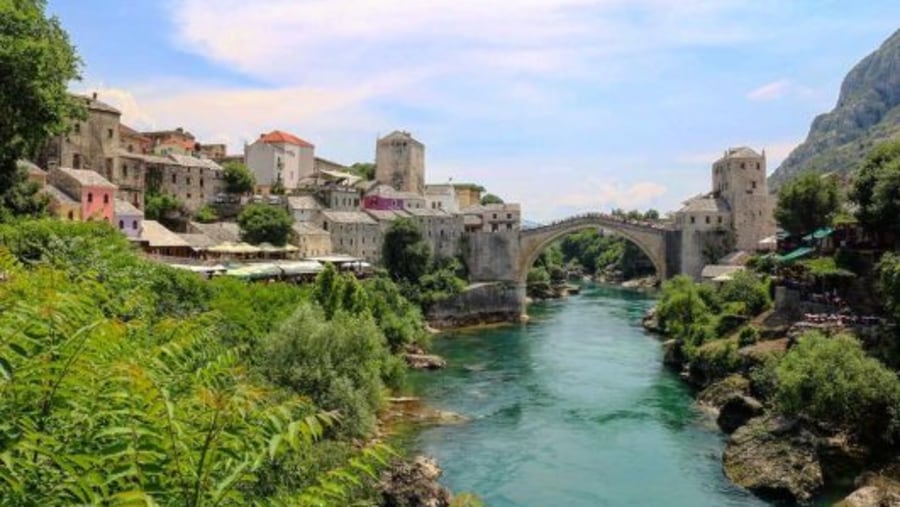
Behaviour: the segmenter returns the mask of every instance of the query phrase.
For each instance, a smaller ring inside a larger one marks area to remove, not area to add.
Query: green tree
[[[211,223],[216,222],[219,218],[214,208],[208,204],[204,204],[195,214],[195,220],[201,223]]]
[[[812,232],[819,228],[830,225],[841,204],[840,193],[835,179],[822,176],[816,173],[808,172],[784,184],[779,191],[775,213],[775,217],[780,226],[793,235],[802,236]]]
[[[776,402],[780,410],[788,414],[805,414],[816,420],[831,423],[854,430],[869,438],[886,438],[897,422],[897,410],[900,406],[900,384],[895,374],[874,358],[868,357],[857,340],[847,335],[827,337],[815,331],[802,336],[796,345],[790,349],[776,368],[777,385]]]
[[[749,316],[755,316],[767,309],[770,305],[770,301],[769,292],[765,283],[755,275],[747,271],[742,271],[732,275],[732,279],[725,282],[720,288],[719,293],[722,300],[726,303],[741,303],[744,307],[744,315]]]
[[[269,190],[272,195],[283,195],[286,193],[286,189],[284,185],[283,180],[280,174],[276,177],[276,180]]]
[[[868,231],[878,233],[892,232],[896,234],[900,233],[900,221],[896,220],[900,212],[900,145],[900,140],[881,144],[871,151],[855,174],[849,197],[858,206],[855,213],[858,221]]]
[[[237,220],[242,232],[242,239],[253,244],[267,242],[277,246],[286,245],[290,233],[293,219],[283,208],[261,204],[250,204],[243,209],[239,215]]]
[[[359,176],[365,180],[374,180],[375,178],[376,165],[374,163],[364,162],[358,162],[353,164],[349,167],[349,171]]]
[[[234,194],[246,194],[253,191],[255,184],[255,179],[253,174],[246,165],[240,162],[229,162],[223,165],[223,174],[225,182],[225,186],[226,192]]]
[[[416,283],[428,270],[431,256],[430,247],[425,241],[419,228],[413,220],[408,218],[399,218],[391,223],[385,234],[382,250],[382,261],[391,278],[398,282]]]
[[[482,205],[495,204],[503,204],[505,200],[496,195],[491,193],[487,193],[482,197],[481,202]]]
[[[44,0],[5,0],[0,3],[0,102],[0,201],[0,220],[9,215],[38,215],[44,212],[47,201],[36,197],[36,186],[27,183],[24,172],[16,166],[19,159],[35,157],[51,136],[65,132],[71,119],[81,117],[83,113],[80,103],[67,92],[68,83],[79,78],[80,61],[57,17],[46,17]]]

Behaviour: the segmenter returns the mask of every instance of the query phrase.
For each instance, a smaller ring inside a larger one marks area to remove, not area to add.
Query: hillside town
[[[51,139],[37,161],[22,161],[32,181],[37,182],[49,198],[52,215],[68,221],[106,220],[150,255],[169,263],[209,273],[225,269],[220,261],[264,261],[321,260],[367,268],[379,262],[383,237],[390,223],[403,216],[415,221],[436,256],[455,257],[466,232],[508,232],[520,229],[521,213],[519,204],[481,203],[483,189],[474,183],[426,183],[425,145],[406,131],[394,131],[376,141],[374,179],[366,179],[346,166],[317,156],[314,145],[291,133],[273,129],[245,146],[243,155],[228,154],[225,144],[203,144],[185,128],[141,133],[121,122],[121,112],[94,95],[82,97],[88,114],[67,133]],[[259,202],[288,210],[294,221],[289,241],[286,245],[248,244],[234,219],[243,205]],[[145,202],[149,195],[166,195],[175,198],[188,218],[179,231],[145,217]],[[255,182],[253,192],[242,195],[228,194],[223,175],[223,163],[242,162],[252,172]],[[206,206],[223,219],[208,223],[191,219]],[[310,274],[294,262],[297,273]],[[262,271],[250,269],[249,274],[265,274],[265,265]]]

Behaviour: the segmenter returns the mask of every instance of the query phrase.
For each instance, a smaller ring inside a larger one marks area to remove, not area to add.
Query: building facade
[[[128,202],[120,199],[115,199],[114,206],[114,222],[118,230],[123,233],[126,237],[133,239],[140,239],[144,219],[143,212]]]
[[[298,222],[292,225],[291,243],[299,249],[297,253],[301,257],[308,257],[328,255],[332,253],[331,235],[323,229],[309,222]]]
[[[460,209],[459,202],[455,188],[452,184],[430,184],[425,186],[425,193],[426,207],[433,210],[442,210],[451,213],[458,213]]]
[[[278,182],[288,191],[296,189],[300,180],[312,176],[315,170],[314,145],[289,133],[276,130],[267,134],[263,134],[253,143],[245,146],[244,161],[256,178],[256,193],[266,194],[270,193],[273,186]]]
[[[328,232],[331,238],[331,244],[333,252],[363,258],[374,263],[380,256],[380,243],[381,235],[378,222],[366,213],[359,211],[342,211],[324,210],[321,214],[321,228]]]
[[[60,190],[70,198],[80,204],[80,214],[82,220],[104,220],[111,224],[114,224],[114,203],[116,186],[94,171],[65,168],[55,168],[48,173],[48,184]]]
[[[469,232],[507,232],[520,230],[521,226],[521,209],[519,204],[503,203],[505,204],[497,204],[477,205],[466,208],[461,212],[464,216],[465,230]]]
[[[96,92],[91,97],[77,96],[77,100],[83,100],[88,113],[86,120],[73,121],[67,134],[56,136],[49,141],[42,154],[39,161],[42,166],[48,169],[60,167],[92,170],[111,180],[114,173],[117,168],[120,139],[119,129],[121,113],[115,108],[98,100]]]
[[[409,132],[401,131],[396,131],[376,141],[376,166],[375,177],[378,182],[390,186],[396,190],[423,195],[425,187],[425,145],[413,138]]]
[[[458,209],[462,210],[470,207],[479,205],[481,202],[481,197],[483,190],[481,186],[470,183],[458,183],[453,185],[455,196],[456,196]]]
[[[727,203],[731,211],[731,219],[734,230],[737,250],[754,251],[761,240],[775,234],[776,230],[773,209],[773,200],[768,191],[766,175],[766,161],[765,152],[759,153],[747,147],[740,147],[727,149],[722,157],[712,165],[713,194]]]
[[[422,232],[423,238],[429,245],[434,256],[441,258],[449,258],[454,257],[460,253],[460,242],[464,232],[463,215],[455,215],[439,209],[422,208],[406,210]]]

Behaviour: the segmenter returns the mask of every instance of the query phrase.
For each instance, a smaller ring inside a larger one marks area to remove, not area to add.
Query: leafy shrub
[[[830,338],[815,331],[802,336],[796,346],[790,349],[776,369],[777,385],[776,401],[779,408],[787,414],[805,414],[816,420],[858,430],[865,427],[867,436],[887,437],[891,425],[896,425],[897,410],[900,405],[900,384],[895,374],[875,359],[867,356],[857,340],[847,335],[841,335]]]
[[[196,213],[194,219],[201,223],[211,223],[217,221],[219,218],[214,208],[208,204],[204,204]]]
[[[742,361],[736,340],[732,339],[721,339],[710,341],[699,346],[694,353],[692,362],[700,366],[709,378],[720,378],[736,371],[740,368]]]
[[[744,303],[746,310],[745,314],[749,316],[755,316],[767,309],[771,303],[768,289],[765,283],[756,276],[751,273],[744,271],[733,274],[732,279],[722,284],[719,293],[723,301],[728,302],[733,302]]]
[[[739,338],[739,345],[742,347],[752,345],[759,341],[759,331],[756,327],[752,326],[747,326],[740,331]]]

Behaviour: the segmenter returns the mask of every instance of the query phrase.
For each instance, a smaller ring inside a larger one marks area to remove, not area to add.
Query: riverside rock
[[[724,433],[732,433],[745,424],[751,419],[762,414],[764,408],[761,402],[751,397],[737,394],[730,397],[720,409],[717,419],[717,424]]]
[[[404,355],[406,361],[410,368],[417,369],[429,369],[429,370],[445,368],[447,364],[445,359],[436,355],[409,353]]]
[[[727,477],[736,484],[749,490],[760,497],[771,500],[804,503],[809,501],[824,485],[822,469],[816,453],[816,437],[795,422],[778,417],[758,417],[736,430],[729,439],[724,454],[724,469]]]
[[[383,505],[387,507],[449,507],[451,499],[451,494],[449,490],[438,483],[438,479],[443,474],[435,459],[425,456],[418,456],[410,461],[395,461],[388,470],[382,474],[381,486]]]

